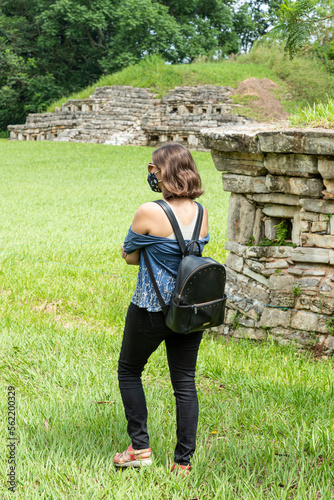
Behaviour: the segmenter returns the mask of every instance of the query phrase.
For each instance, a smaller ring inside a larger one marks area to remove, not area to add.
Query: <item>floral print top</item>
[[[135,232],[130,228],[124,242],[124,249],[127,254],[132,253],[138,249],[145,247],[148,259],[150,263],[160,292],[165,303],[168,305],[175,287],[178,268],[181,260],[181,251],[176,239],[172,239],[150,235],[142,235]],[[140,258],[140,262],[137,280],[137,284],[131,302],[140,307],[152,312],[161,311],[161,307],[142,254],[141,252]],[[204,238],[200,239],[199,242],[202,252],[205,244],[210,240],[209,234]],[[191,240],[185,240],[187,244]]]

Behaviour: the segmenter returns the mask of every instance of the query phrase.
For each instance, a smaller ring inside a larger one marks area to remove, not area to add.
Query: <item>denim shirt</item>
[[[150,263],[160,292],[165,303],[169,305],[176,283],[176,277],[182,254],[179,246],[177,240],[171,239],[164,237],[149,235],[142,235],[135,232],[130,228],[124,242],[124,249],[127,254],[131,254],[138,249],[145,247],[148,259]],[[133,296],[131,302],[140,307],[152,312],[161,311],[161,307],[146,266],[142,251],[140,254],[140,262],[136,288]],[[210,238],[208,233],[206,237],[199,240],[201,251],[203,251],[204,245],[208,243]],[[191,240],[184,240],[187,243]]]

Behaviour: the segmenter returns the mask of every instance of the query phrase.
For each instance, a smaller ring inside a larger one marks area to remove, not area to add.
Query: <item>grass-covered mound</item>
[[[334,96],[334,79],[319,61],[306,57],[297,57],[291,60],[285,55],[283,49],[274,45],[269,47],[258,45],[249,53],[218,62],[209,61],[204,58],[191,64],[167,65],[160,57],[156,56],[142,60],[139,64],[129,67],[115,74],[103,76],[96,84],[85,89],[78,93],[63,97],[55,102],[47,110],[52,111],[68,99],[81,99],[86,98],[93,94],[95,88],[107,85],[128,85],[139,87],[149,88],[160,97],[176,86],[210,84],[228,86],[235,88],[243,81],[251,77],[260,79],[267,78],[278,84],[279,88],[275,93],[286,111],[290,113],[301,107],[312,104],[318,100],[325,100],[327,95]],[[243,113],[253,115],[247,106],[249,99],[236,96],[236,102],[244,104]]]
[[[149,411],[149,430],[154,457],[153,467],[141,470],[115,471],[112,462],[115,451],[123,451],[129,444],[122,404],[117,385],[117,362],[126,310],[135,286],[136,266],[127,266],[120,256],[120,247],[136,209],[140,204],[160,196],[149,190],[145,177],[152,149],[70,143],[0,141],[1,152],[2,208],[0,263],[0,350],[1,409],[0,430],[2,449],[0,468],[2,498],[51,499],[175,500],[208,499],[224,500],[331,499],[333,490],[334,411],[332,360],[315,361],[291,348],[276,346],[273,342],[255,343],[248,341],[227,343],[222,337],[206,333],[200,349],[197,371],[200,407],[197,451],[192,474],[186,480],[171,474],[167,467],[175,445],[175,408],[164,347],[160,347],[151,358],[143,377]],[[205,252],[223,263],[225,256],[223,248],[226,234],[228,194],[222,191],[220,173],[215,170],[210,154],[196,152],[195,157],[206,191],[201,200],[209,210],[211,240]],[[16,496],[7,490],[7,437],[8,386],[15,386],[16,408]]]

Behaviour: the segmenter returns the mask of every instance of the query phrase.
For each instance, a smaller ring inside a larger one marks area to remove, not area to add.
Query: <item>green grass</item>
[[[136,65],[131,66],[111,75],[104,75],[95,84],[69,96],[64,96],[49,106],[47,111],[52,112],[69,99],[84,99],[93,94],[96,87],[112,85],[129,85],[136,87],[148,88],[159,97],[164,96],[171,89],[177,86],[210,84],[237,87],[241,81],[251,77],[270,79],[279,85],[276,95],[288,113],[293,113],[299,108],[320,101],[325,100],[327,95],[334,96],[334,80],[321,63],[308,57],[295,57],[291,62],[280,47],[263,45],[256,45],[249,54],[245,54],[226,60],[215,62],[206,61],[205,58],[200,61],[190,64],[166,65],[160,57],[154,56],[145,59]],[[254,112],[245,106],[242,112],[247,115],[253,116]]]
[[[332,98],[328,98],[327,102],[318,102],[317,104],[309,105],[304,108],[299,108],[294,114],[289,117],[289,121],[292,126],[305,127],[313,127],[334,128],[334,101]]]
[[[192,475],[185,479],[171,475],[166,468],[175,447],[175,412],[165,353],[162,346],[152,355],[143,377],[149,410],[149,431],[155,459],[151,469],[115,471],[111,462],[115,452],[124,450],[129,444],[121,400],[118,390],[116,370],[125,313],[135,285],[136,267],[124,264],[119,249],[137,207],[145,201],[156,199],[146,183],[146,167],[153,149],[83,144],[7,142],[1,139],[1,174],[0,323],[1,327],[0,348],[1,413],[0,428],[0,498],[39,499],[160,499],[167,500],[216,499],[223,500],[274,499],[333,499],[334,392],[332,360],[317,362],[289,347],[280,347],[271,342],[227,342],[221,337],[206,332],[200,349],[197,373],[200,404],[198,443]],[[209,211],[211,240],[205,252],[222,262],[226,259],[223,247],[226,234],[228,195],[222,191],[220,175],[215,169],[209,154],[196,152],[194,156],[206,188],[202,201]],[[7,458],[7,385],[16,387],[17,491],[14,495],[6,490]],[[113,404],[97,404],[96,401],[113,401]]]
[[[69,99],[83,99],[87,98],[94,93],[95,88],[110,85],[130,85],[134,87],[148,88],[159,97],[163,96],[176,86],[212,84],[219,85],[237,87],[240,82],[251,76],[259,78],[268,77],[278,82],[275,73],[262,64],[245,63],[241,64],[234,60],[217,63],[213,62],[201,62],[190,64],[166,65],[162,59],[157,56],[145,59],[136,65],[128,67],[119,72],[109,75],[102,76],[95,85],[91,86],[69,96],[62,98],[51,104],[47,110],[49,112],[54,111],[56,106],[60,107],[62,103]]]

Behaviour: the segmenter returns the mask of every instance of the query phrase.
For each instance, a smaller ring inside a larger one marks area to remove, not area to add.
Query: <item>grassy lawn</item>
[[[154,353],[144,373],[144,382],[149,410],[149,430],[155,461],[150,469],[116,471],[112,464],[113,455],[129,446],[116,372],[125,313],[134,289],[137,269],[124,263],[119,250],[137,207],[145,201],[156,199],[157,194],[150,191],[146,181],[146,166],[151,157],[151,148],[123,147],[83,144],[8,142],[0,139],[1,162],[0,309],[1,318],[0,357],[1,406],[0,435],[0,493],[2,499],[162,499],[166,500],[239,499],[333,499],[334,476],[334,384],[332,360],[316,361],[290,347],[280,347],[270,342],[226,342],[223,338],[206,333],[200,349],[197,373],[200,404],[198,443],[192,475],[184,479],[171,475],[167,469],[175,444],[175,407],[163,345]],[[211,240],[205,252],[224,263],[228,197],[222,190],[221,175],[215,170],[209,153],[195,152],[195,157],[206,191],[201,200],[209,210]],[[16,472],[17,492],[8,492],[6,482],[8,470],[7,388],[10,384],[16,390]]]

